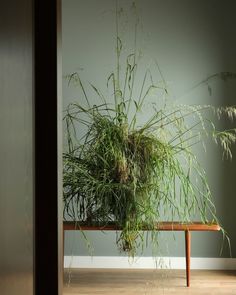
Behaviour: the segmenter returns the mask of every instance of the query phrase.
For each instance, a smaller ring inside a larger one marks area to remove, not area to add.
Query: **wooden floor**
[[[202,295],[220,295],[227,294],[236,295],[236,271],[213,271],[191,270],[191,287],[189,288],[185,287],[185,271],[179,270],[129,270],[101,269],[97,270],[93,269],[71,269],[70,271],[66,268],[64,278],[64,291],[63,295],[69,295],[73,294],[84,295],[102,295],[115,295],[119,294],[130,295],[146,295],[173,294],[177,295],[181,294]]]

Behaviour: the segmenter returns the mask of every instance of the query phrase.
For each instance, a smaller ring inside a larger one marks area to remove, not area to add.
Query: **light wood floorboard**
[[[136,270],[94,269],[71,269],[70,271],[66,268],[64,278],[64,291],[63,295],[93,295],[103,294],[106,295],[115,295],[119,294],[130,295],[142,295],[159,295],[161,294],[166,295],[170,294],[181,295],[187,294],[196,295],[236,295],[236,271],[215,271],[191,270],[191,284],[190,289],[186,287],[185,271],[179,270]]]

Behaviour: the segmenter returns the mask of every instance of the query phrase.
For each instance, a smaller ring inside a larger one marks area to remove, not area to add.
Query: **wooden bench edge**
[[[215,223],[211,223],[195,222],[190,223],[170,222],[158,222],[155,229],[161,231],[219,231],[221,228],[219,224]],[[80,223],[73,221],[63,221],[63,229],[66,230],[78,230],[99,231],[97,230],[104,231],[118,231],[122,230],[122,228],[114,224],[100,225],[87,225],[84,223]],[[143,230],[146,231],[153,230],[144,227]]]

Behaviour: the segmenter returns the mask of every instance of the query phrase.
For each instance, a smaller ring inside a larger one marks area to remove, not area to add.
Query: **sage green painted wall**
[[[225,82],[218,80],[211,83],[213,90],[212,96],[210,96],[206,86],[190,91],[192,87],[213,73],[224,71],[236,71],[236,21],[235,14],[236,2],[228,0],[139,0],[137,4],[142,24],[140,46],[144,55],[142,66],[144,70],[146,65],[152,66],[153,57],[157,60],[174,98],[182,97],[182,102],[192,104],[206,104],[219,105],[236,104],[236,81]],[[79,71],[84,80],[92,82],[105,92],[107,78],[115,66],[115,17],[114,12],[115,0],[62,0],[62,13],[63,75]],[[200,161],[204,165],[215,201],[219,218],[230,236],[232,245],[233,257],[236,257],[236,223],[235,219],[236,201],[234,184],[236,171],[236,152],[233,161],[223,161],[219,148],[211,144],[207,144],[207,154],[199,148],[195,149]],[[218,257],[222,240],[221,233],[192,233],[192,256],[201,257]],[[94,255],[103,256],[115,256],[120,254],[115,245],[115,233],[89,232],[88,237],[95,249]],[[169,256],[184,256],[184,233],[176,233],[174,239],[172,233],[162,233],[160,241],[161,254]],[[85,243],[78,232],[66,233],[65,255],[88,255]],[[78,96],[78,89],[67,86],[67,81],[63,79],[64,108],[70,102],[82,98]],[[124,35],[126,41],[124,45],[126,52],[132,46],[133,26],[132,17],[130,17]],[[119,3],[127,12],[132,2],[124,0]],[[142,256],[150,256],[152,251],[148,248]],[[229,257],[229,252],[224,250],[223,257]],[[146,108],[144,116],[148,116],[150,109]],[[93,94],[90,100],[96,101]],[[221,125],[226,128],[225,122]]]

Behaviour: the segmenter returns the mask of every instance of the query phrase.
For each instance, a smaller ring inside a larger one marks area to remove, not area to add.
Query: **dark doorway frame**
[[[35,201],[34,208],[35,212],[34,245],[34,295],[61,295],[63,282],[62,249],[62,144],[61,112],[62,114],[61,92],[61,0],[52,0],[48,1],[34,0],[34,59],[35,119]]]

